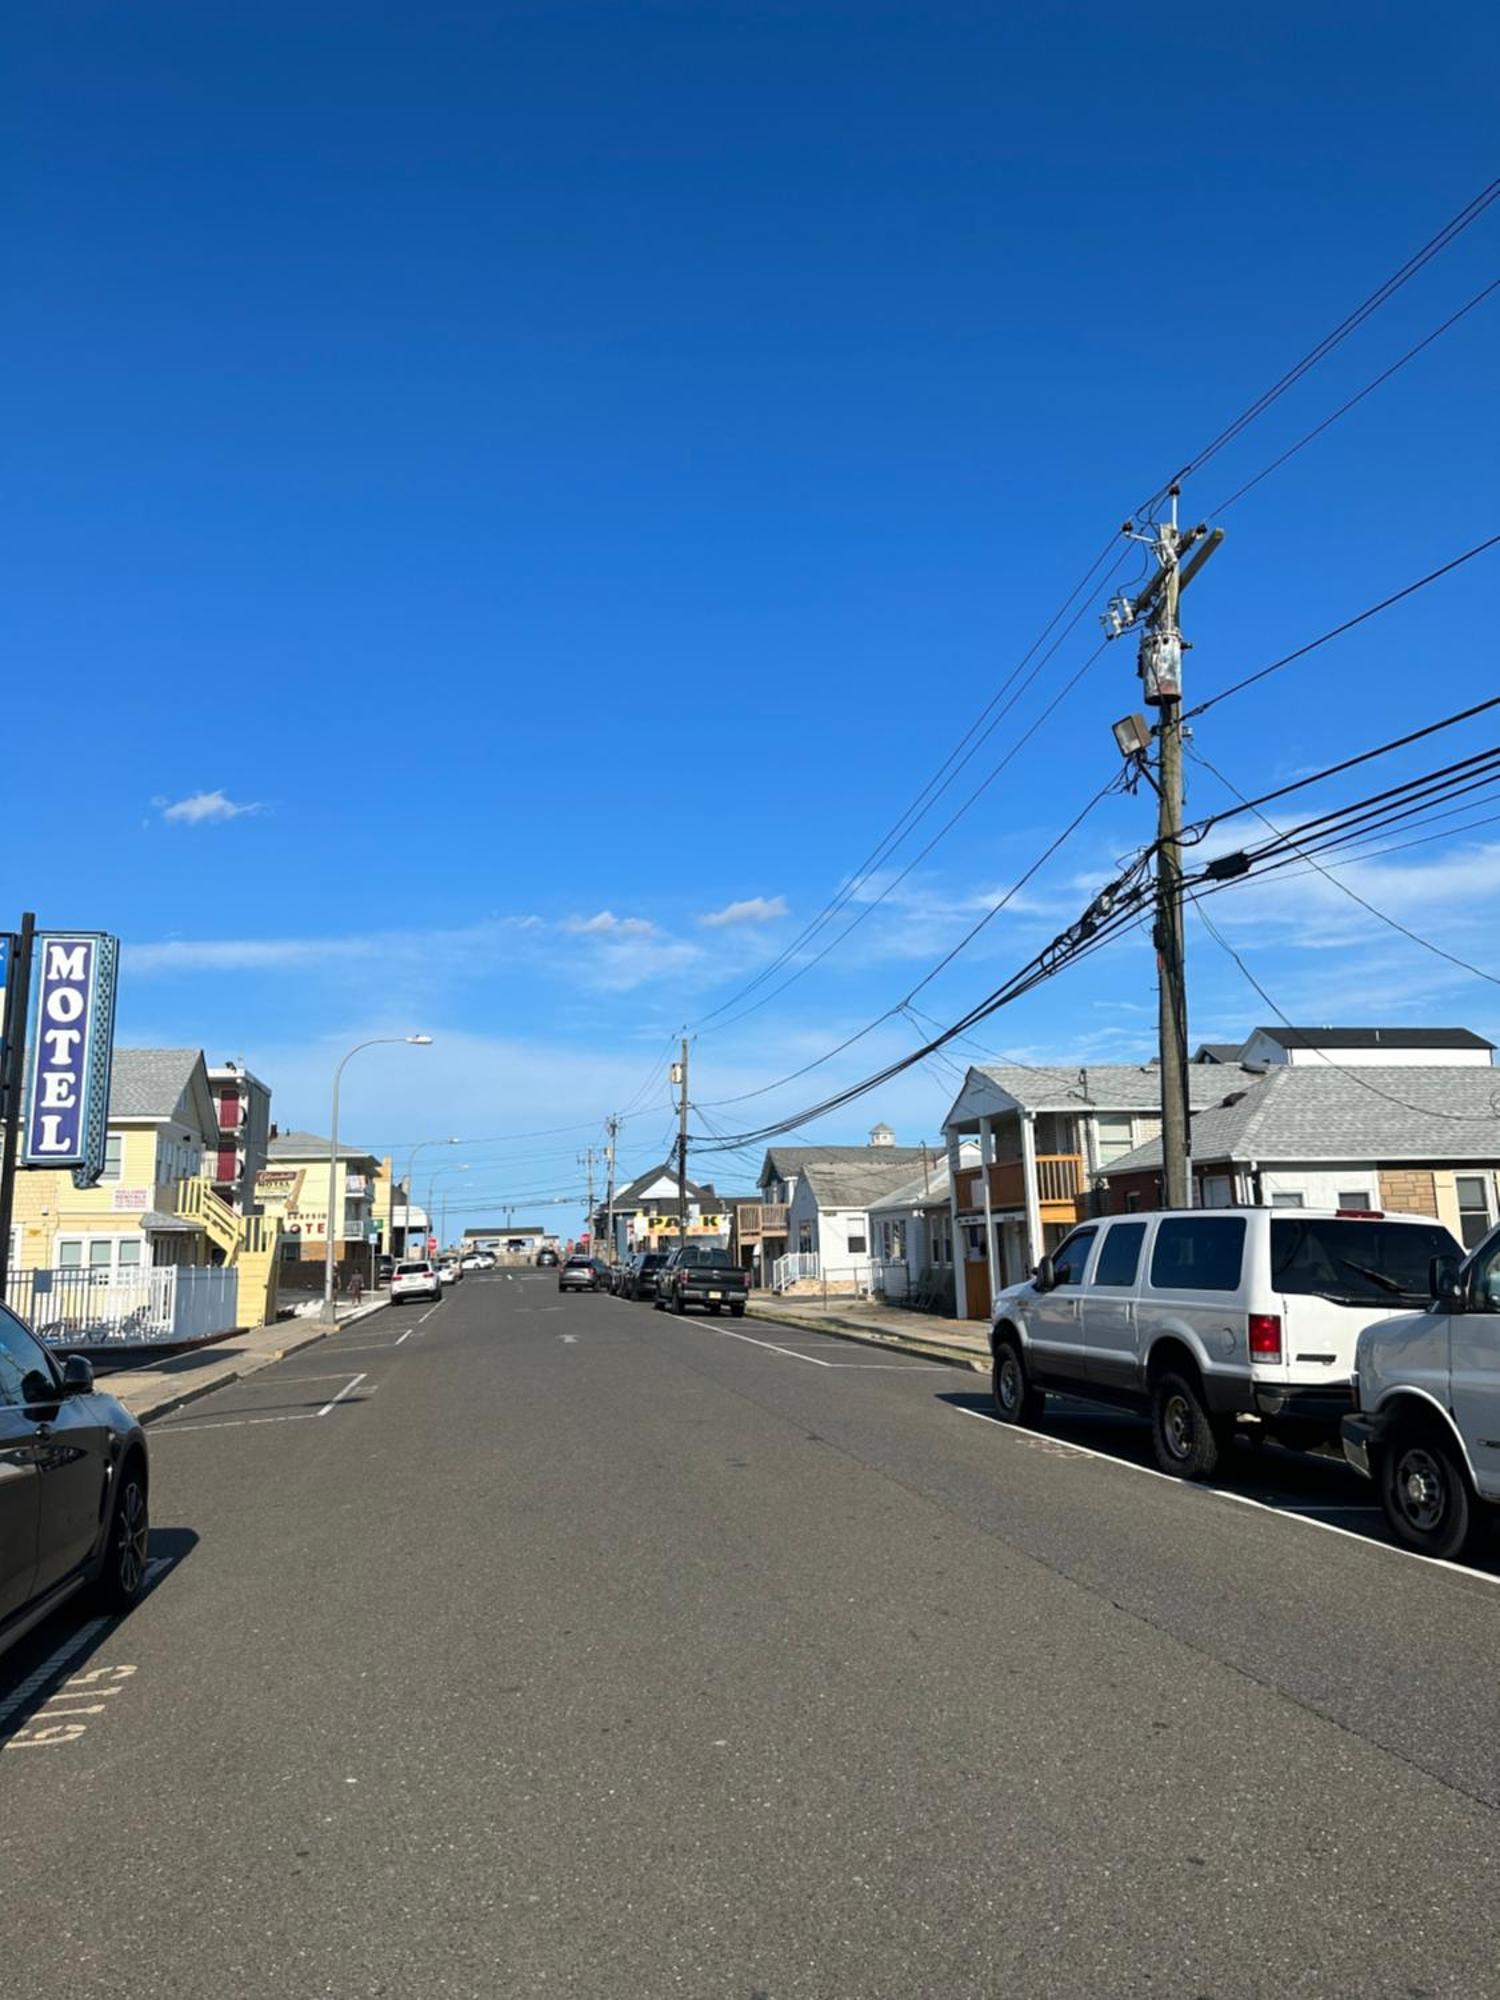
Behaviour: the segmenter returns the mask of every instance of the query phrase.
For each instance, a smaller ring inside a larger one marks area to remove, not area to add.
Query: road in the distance
[[[1500,1790],[1499,1587],[976,1422],[978,1378],[759,1323],[674,1319],[603,1297],[565,1298],[543,1273],[469,1279],[417,1328],[424,1307],[388,1311],[154,1427],[154,1515],[169,1570],[131,1620],[86,1638],[65,1697],[38,1710],[0,1755],[6,1990],[35,1996],[703,1996],[703,2000],[911,2000],[911,1996],[1500,1994],[1492,1925]],[[48,1689],[27,1691],[67,1626],[0,1664],[0,1727],[15,1728]]]

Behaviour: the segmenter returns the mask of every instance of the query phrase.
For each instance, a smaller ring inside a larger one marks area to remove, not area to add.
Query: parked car
[[[626,1263],[622,1274],[621,1295],[630,1300],[655,1300],[655,1275],[666,1260],[662,1252],[636,1252]]]
[[[608,1289],[612,1296],[620,1296],[628,1267],[628,1260],[621,1259],[608,1266]]]
[[[726,1308],[736,1317],[744,1315],[748,1290],[748,1277],[744,1270],[734,1264],[726,1247],[706,1244],[689,1244],[670,1253],[657,1270],[654,1280],[657,1306],[683,1314],[691,1304],[716,1315]]]
[[[558,1285],[559,1291],[582,1290],[595,1291],[600,1288],[599,1268],[593,1260],[585,1256],[574,1255],[569,1257],[559,1270]]]
[[[430,1259],[401,1261],[397,1264],[391,1282],[391,1303],[415,1298],[436,1300],[441,1298],[441,1283],[437,1267]]]
[[[383,1254],[378,1257],[377,1268],[377,1282],[383,1284],[389,1282],[393,1274],[395,1266],[395,1260],[390,1254]]]
[[[483,1258],[477,1253],[470,1252],[460,1259],[460,1267],[463,1272],[477,1271],[485,1268]]]
[[[1049,1389],[1122,1404],[1149,1414],[1156,1465],[1170,1475],[1200,1479],[1212,1475],[1239,1419],[1252,1419],[1281,1442],[1301,1447],[1338,1442],[1341,1420],[1353,1405],[1350,1385],[1356,1342],[1364,1329],[1427,1299],[1429,1261],[1459,1251],[1449,1231],[1429,1218],[1373,1212],[1225,1208],[1109,1218],[1079,1226],[1039,1264],[1034,1278],[999,1294],[991,1323],[994,1410],[1005,1422],[1033,1423]]]
[[[95,1388],[90,1362],[79,1354],[55,1359],[12,1311],[0,1305],[0,1654],[79,1591],[91,1589],[103,1610],[122,1613],[140,1599],[147,1573],[149,1465],[146,1441],[139,1424],[115,1398]]]
[[[555,1249],[545,1248],[536,1253],[535,1264],[540,1267],[556,1267],[559,1263],[559,1254]]]
[[[479,1255],[480,1269],[489,1270],[496,1268],[498,1260],[495,1254],[491,1251],[481,1251]]]
[[[1464,1261],[1460,1252],[1436,1255],[1430,1270],[1424,1311],[1387,1319],[1362,1331],[1357,1344],[1353,1410],[1341,1425],[1344,1454],[1352,1466],[1374,1482],[1391,1533],[1402,1546],[1439,1559],[1460,1559],[1483,1537],[1500,1502],[1500,1229],[1490,1233]]]

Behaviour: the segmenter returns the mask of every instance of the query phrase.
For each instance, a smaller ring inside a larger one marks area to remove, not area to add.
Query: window
[[[1290,1191],[1271,1191],[1270,1204],[1273,1208],[1288,1209],[1300,1209],[1304,1207],[1304,1197],[1300,1192]]]
[[[1052,1253],[1057,1286],[1081,1284],[1090,1248],[1098,1231],[1092,1227],[1075,1231]]]
[[[1367,1187],[1350,1190],[1340,1190],[1337,1195],[1336,1206],[1340,1209],[1374,1209],[1377,1205]]]
[[[1092,1280],[1095,1286],[1131,1286],[1135,1281],[1146,1226],[1144,1222],[1117,1223],[1106,1231]]]
[[[57,1267],[65,1269],[80,1268],[83,1263],[83,1241],[79,1238],[58,1239],[54,1253]]]
[[[866,1253],[867,1247],[867,1237],[863,1234],[850,1234],[847,1239],[847,1250],[850,1255],[861,1255]]]
[[[101,1183],[118,1182],[122,1175],[123,1135],[115,1132],[107,1133],[106,1141],[104,1169],[101,1178]]]
[[[1233,1292],[1239,1287],[1246,1223],[1244,1217],[1206,1218],[1170,1218],[1159,1224],[1151,1265],[1150,1285],[1159,1290]]]
[[[798,1239],[799,1254],[811,1254],[812,1248],[812,1233],[810,1223],[803,1222],[799,1224]]]
[[[1455,1175],[1455,1182],[1463,1245],[1470,1249],[1480,1242],[1491,1226],[1489,1195],[1489,1177],[1485,1175]]]
[[[1131,1115],[1101,1113],[1096,1116],[1095,1123],[1096,1150],[1099,1168],[1105,1168],[1132,1150],[1134,1145],[1134,1125]]]
[[[56,1376],[45,1352],[10,1311],[0,1305],[0,1405],[16,1405],[31,1401],[45,1400],[47,1393],[56,1386]]]
[[[1393,1306],[1429,1304],[1429,1263],[1435,1255],[1453,1256],[1454,1244],[1448,1231],[1435,1221],[1430,1225],[1370,1219],[1338,1219],[1309,1216],[1303,1219],[1271,1221],[1271,1275],[1273,1287],[1282,1294],[1319,1296],[1347,1304]]]
[[[1227,1176],[1212,1175],[1203,1177],[1200,1183],[1200,1207],[1209,1208],[1232,1206],[1233,1201],[1233,1189],[1231,1179]]]

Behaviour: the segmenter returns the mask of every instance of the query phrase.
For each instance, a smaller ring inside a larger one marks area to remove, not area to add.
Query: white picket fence
[[[237,1323],[238,1275],[233,1268],[147,1266],[115,1271],[72,1267],[11,1272],[6,1287],[6,1301],[48,1345],[171,1343],[233,1328]]]

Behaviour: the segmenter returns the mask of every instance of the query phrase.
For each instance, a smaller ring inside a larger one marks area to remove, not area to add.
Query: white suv
[[[1350,1383],[1356,1340],[1364,1328],[1427,1299],[1429,1262],[1459,1249],[1448,1230],[1428,1218],[1355,1211],[1229,1208],[1115,1216],[1081,1225],[1040,1262],[1034,1279],[999,1294],[991,1328],[995,1408],[1003,1421],[1029,1423],[1039,1414],[1048,1389],[1123,1404],[1149,1413],[1156,1463],[1168,1474],[1197,1479],[1212,1475],[1238,1420],[1251,1418],[1283,1442],[1305,1447],[1338,1442],[1341,1417],[1353,1407]]]
[[[422,1298],[439,1299],[441,1295],[441,1284],[436,1267],[430,1260],[402,1261],[396,1265],[391,1281],[390,1296],[392,1304],[401,1299]]]
[[[1500,1497],[1500,1229],[1481,1241],[1465,1262],[1457,1254],[1437,1257],[1430,1273],[1427,1310],[1388,1320],[1361,1333],[1357,1347],[1353,1413],[1342,1421],[1344,1455],[1358,1471],[1374,1480],[1392,1534],[1405,1547],[1434,1557],[1457,1559],[1479,1540]]]

